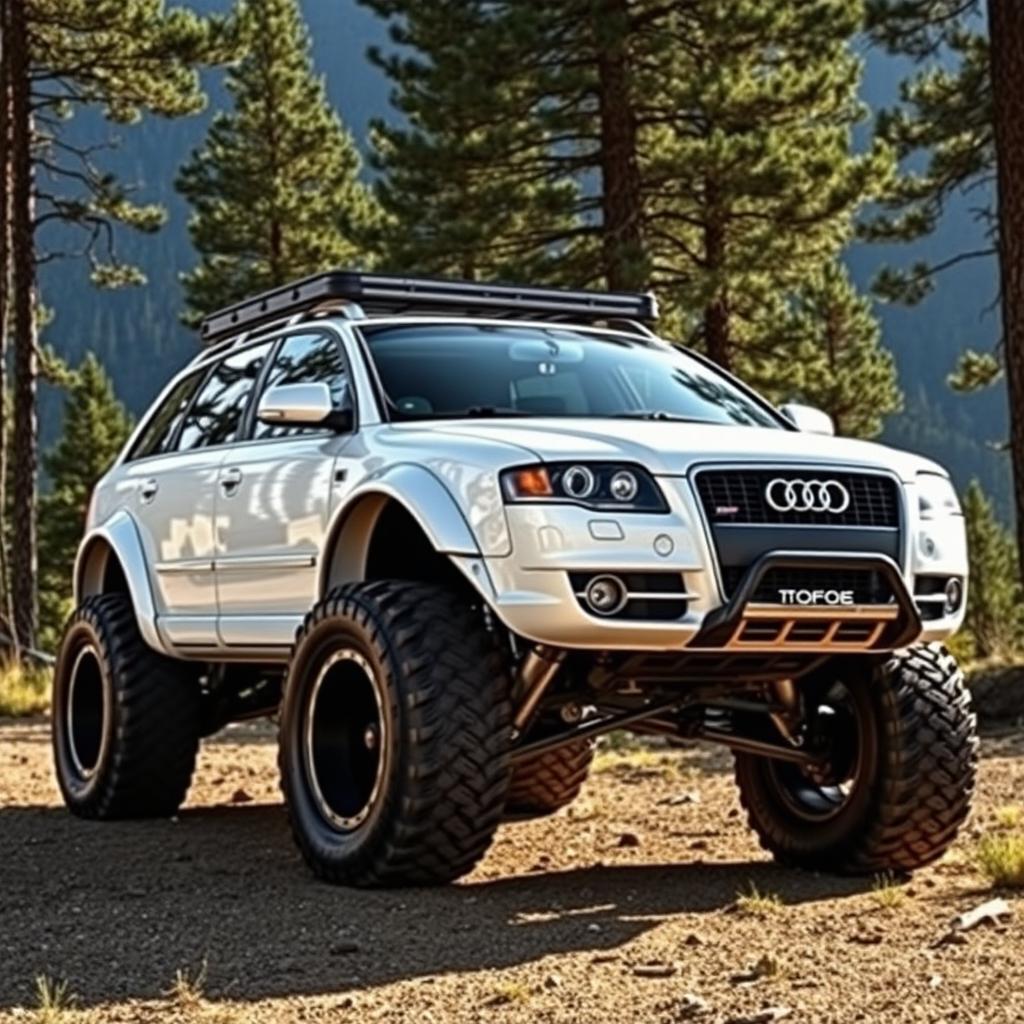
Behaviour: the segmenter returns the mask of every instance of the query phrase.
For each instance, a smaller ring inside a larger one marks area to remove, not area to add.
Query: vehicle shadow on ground
[[[783,871],[768,862],[655,864],[592,867],[469,882],[438,889],[354,891],[314,882],[295,854],[280,805],[187,809],[177,821],[98,824],[79,821],[58,808],[18,807],[0,809],[0,964],[0,1009],[30,1003],[37,975],[66,979],[85,1005],[130,998],[159,998],[180,968],[206,967],[209,996],[242,1000],[279,996],[339,993],[407,978],[525,964],[555,952],[612,951],[674,914],[712,915],[731,906],[738,890],[752,883],[792,904],[863,892],[868,882]]]

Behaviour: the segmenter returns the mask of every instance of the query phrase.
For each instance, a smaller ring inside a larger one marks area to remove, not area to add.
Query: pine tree
[[[810,277],[796,293],[792,310],[783,323],[783,339],[789,359],[775,361],[760,374],[762,381],[771,381],[769,392],[779,399],[797,398],[830,413],[839,434],[872,438],[881,432],[884,416],[901,410],[902,398],[896,379],[896,371],[892,354],[880,345],[881,332],[868,299],[858,294],[842,264],[831,261]]]
[[[160,208],[132,201],[129,188],[100,166],[97,154],[105,147],[100,139],[84,146],[68,123],[75,112],[87,106],[101,110],[110,121],[127,124],[149,111],[170,117],[198,112],[205,100],[195,68],[200,63],[224,59],[233,49],[230,27],[220,19],[202,19],[184,9],[165,11],[163,0],[0,0],[0,22],[4,32],[0,69],[5,135],[0,152],[0,174],[5,182],[4,243],[0,245],[0,292],[10,289],[11,303],[0,298],[0,311],[6,312],[13,356],[11,361],[13,414],[10,593],[6,597],[20,645],[34,645],[38,609],[37,486],[37,384],[39,373],[37,266],[43,261],[84,256],[89,262],[95,284],[111,287],[142,281],[140,273],[117,258],[116,239],[119,225],[152,232],[163,222]]]
[[[184,278],[189,320],[195,321],[208,312],[259,291],[332,266],[367,263],[367,254],[359,242],[373,216],[372,204],[359,178],[359,158],[355,145],[327,101],[323,81],[312,73],[309,39],[296,0],[252,0],[239,6],[239,17],[246,42],[246,56],[228,71],[226,84],[234,108],[215,117],[203,149],[194,153],[180,174],[176,185],[195,210],[188,228],[201,261]]]
[[[596,229],[582,221],[587,206],[570,172],[581,162],[566,135],[537,113],[554,88],[541,82],[538,68],[523,56],[532,51],[535,62],[544,60],[538,22],[543,12],[535,5],[488,4],[479,0],[444,0],[426,5],[407,0],[359,0],[383,16],[392,18],[391,35],[400,52],[384,54],[374,47],[369,56],[395,84],[393,100],[402,117],[399,124],[378,120],[373,123],[374,166],[380,173],[376,191],[385,215],[379,231],[383,267],[390,270],[447,274],[474,279],[525,280],[558,284],[597,282],[601,271],[594,244]]]
[[[1021,606],[1022,590],[1017,571],[1017,555],[1013,540],[996,518],[991,505],[978,482],[974,479],[965,492],[963,505],[966,522],[971,573],[965,622],[965,628],[973,644],[975,655],[981,658],[1009,656],[1020,645],[1024,631],[1024,617]]]
[[[77,546],[81,538],[88,503],[95,483],[109,467],[126,440],[131,428],[131,420],[124,407],[116,398],[111,383],[99,361],[90,354],[72,374],[65,405],[62,433],[54,447],[44,455],[43,464],[51,484],[49,492],[42,497],[40,504],[40,591],[42,636],[55,639],[68,612],[71,595],[71,575]]]
[[[953,252],[937,265],[917,264],[909,270],[888,270],[878,281],[879,290],[890,297],[914,303],[930,290],[938,273],[969,258],[998,254],[1003,335],[998,353],[977,353],[968,348],[950,384],[967,390],[992,384],[1005,371],[1010,413],[1010,451],[1013,473],[1017,546],[1024,574],[1024,273],[1024,85],[1024,7],[1012,0],[869,0],[870,24],[875,35],[894,53],[909,55],[924,66],[903,85],[903,105],[880,121],[879,129],[897,143],[902,157],[927,157],[924,173],[912,171],[902,177],[888,204],[894,209],[872,225],[868,236],[883,241],[916,239],[935,230],[951,195],[967,193],[991,243],[976,250]],[[986,13],[990,32],[983,30]],[[990,189],[994,177],[999,188]]]
[[[404,49],[378,61],[395,84],[396,103],[413,128],[381,129],[382,199],[393,218],[390,235],[402,241],[404,262],[417,255],[456,268],[465,261],[488,277],[508,271],[510,253],[521,266],[540,268],[548,280],[626,288],[654,286],[695,343],[728,369],[773,360],[786,299],[822,262],[833,259],[852,233],[852,217],[861,204],[880,193],[891,170],[891,153],[883,143],[863,154],[853,152],[851,131],[865,113],[857,98],[861,66],[848,47],[864,13],[859,3],[840,0],[762,4],[747,0],[695,0],[675,5],[652,0],[555,0],[541,5],[507,0],[450,0],[428,5],[409,0],[360,0],[391,20],[393,37]],[[481,226],[481,212],[493,202],[496,213]],[[434,191],[437,180],[447,183],[443,203]]]
[[[660,186],[649,218],[661,249],[656,261],[667,297],[687,314],[689,341],[700,345],[718,363],[761,382],[759,369],[788,356],[785,337],[779,337],[780,302],[838,254],[851,235],[854,217],[862,205],[881,193],[892,171],[892,154],[884,143],[858,155],[853,148],[852,131],[866,113],[857,96],[863,66],[850,47],[863,15],[862,4],[839,0],[763,4],[746,0],[702,0],[681,6],[673,16],[670,74],[666,76],[667,109],[677,112],[649,173]]]

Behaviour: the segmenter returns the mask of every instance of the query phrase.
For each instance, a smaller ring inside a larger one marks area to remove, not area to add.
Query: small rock
[[[689,932],[683,940],[683,945],[691,947],[701,946],[706,942],[703,936],[696,932]]]
[[[942,984],[942,975],[934,974],[929,977],[928,982],[929,987],[933,989],[939,988]]]
[[[543,985],[545,989],[551,990],[559,988],[562,986],[562,981],[561,976],[555,973],[551,973],[544,978]]]
[[[598,933],[602,931],[601,925],[595,922],[587,924],[587,931],[594,933]]]
[[[790,1015],[792,1010],[784,1006],[771,1006],[750,1014],[728,1018],[725,1024],[771,1024]]]
[[[690,804],[695,804],[700,802],[700,794],[695,791],[688,791],[686,792],[672,795],[658,800],[657,804],[663,806],[678,806]]]
[[[955,917],[952,923],[952,930],[957,931],[967,931],[983,923],[998,924],[1000,918],[1011,914],[1011,909],[1007,901],[1002,898],[995,898]]]
[[[329,954],[333,956],[346,955],[357,953],[361,951],[361,947],[357,942],[350,940],[341,940],[336,942],[329,947]]]
[[[617,839],[616,845],[621,848],[635,848],[641,846],[641,838],[637,833],[629,832],[623,832]]]
[[[680,999],[677,1007],[678,1013],[677,1019],[682,1021],[695,1019],[706,1015],[711,1012],[711,1006],[708,1001],[693,993],[685,993]]]
[[[239,788],[231,795],[230,803],[235,805],[248,803],[253,800],[252,796],[247,793],[244,789]]]
[[[676,964],[664,962],[649,962],[651,963],[639,964],[632,966],[632,974],[638,977],[655,978],[666,978],[677,974],[678,968]]]
[[[617,953],[598,953],[591,958],[591,962],[595,964],[616,962],[621,959],[621,955]]]

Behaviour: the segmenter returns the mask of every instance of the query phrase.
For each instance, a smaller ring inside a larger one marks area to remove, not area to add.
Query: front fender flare
[[[141,635],[149,646],[162,653],[168,653],[157,629],[156,607],[141,540],[135,522],[127,511],[121,509],[103,523],[92,529],[80,545],[76,558],[74,572],[74,599],[77,606],[85,596],[101,592],[102,578],[98,575],[104,565],[95,557],[98,545],[105,545],[119,562],[125,578]]]
[[[388,501],[395,501],[413,517],[437,552],[451,556],[459,563],[460,558],[481,559],[480,547],[461,509],[445,485],[429,469],[411,464],[403,464],[391,468],[380,475],[366,478],[350,493],[334,512],[328,529],[326,550],[331,555],[321,563],[320,594],[325,593],[332,579],[361,579],[365,574],[366,543],[381,511]]]

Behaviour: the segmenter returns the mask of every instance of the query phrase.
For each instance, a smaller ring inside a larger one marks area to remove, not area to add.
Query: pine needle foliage
[[[61,436],[55,445],[42,459],[52,487],[40,500],[40,576],[41,634],[44,645],[56,638],[70,610],[72,584],[71,575],[77,549],[83,530],[89,501],[95,484],[111,465],[130,433],[132,422],[124,407],[116,398],[110,380],[96,358],[90,354],[73,373],[67,392]]]
[[[183,277],[189,323],[209,312],[260,291],[336,265],[365,265],[369,259],[362,240],[373,219],[373,203],[359,178],[360,160],[354,141],[327,100],[323,79],[315,74],[311,62],[310,39],[296,0],[252,0],[241,4],[237,12],[246,53],[227,73],[226,85],[233,108],[215,116],[202,150],[194,152],[178,176],[177,187],[194,209],[188,228],[200,262]]]

